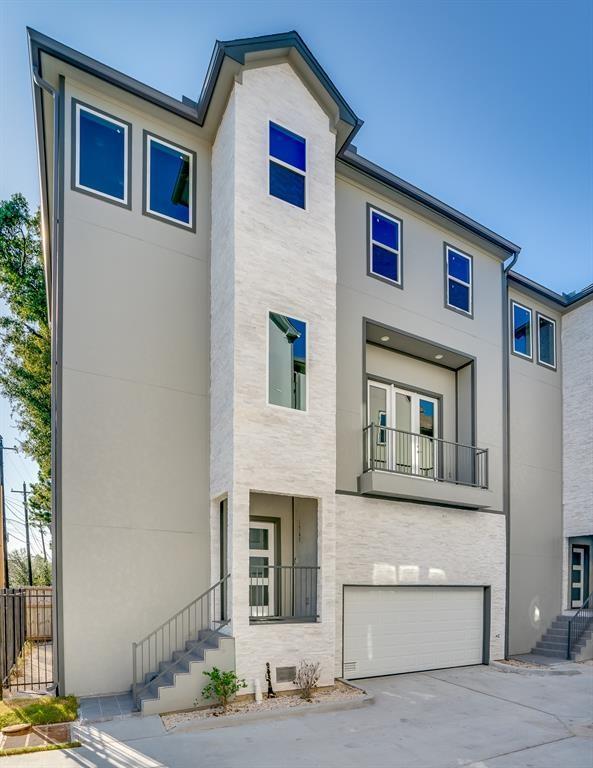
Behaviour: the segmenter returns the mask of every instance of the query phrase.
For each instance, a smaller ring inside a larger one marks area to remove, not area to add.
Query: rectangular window
[[[307,384],[306,380],[307,372],[307,327],[305,322],[280,314],[269,312],[268,361],[268,403],[303,411],[307,409]]]
[[[72,186],[76,189],[105,199],[130,208],[129,174],[129,162],[131,139],[131,124],[73,100],[73,119],[74,133]]]
[[[144,196],[144,213],[189,229],[194,228],[194,193],[195,153],[144,131],[144,142],[145,183]]]
[[[368,264],[369,274],[380,278],[401,287],[402,283],[401,264],[401,236],[402,224],[401,220],[374,208],[368,205],[369,227]]]
[[[473,299],[472,276],[473,268],[472,257],[451,246],[445,245],[446,293],[445,303],[447,307],[471,316],[473,312]]]
[[[556,369],[556,322],[553,320],[537,312],[538,351],[538,363],[544,366]]]
[[[532,358],[532,310],[514,301],[511,301],[512,327],[512,349],[513,353],[531,360]]]
[[[304,209],[306,197],[305,187],[306,175],[306,140],[286,129],[270,121],[269,126],[269,193],[273,196]]]

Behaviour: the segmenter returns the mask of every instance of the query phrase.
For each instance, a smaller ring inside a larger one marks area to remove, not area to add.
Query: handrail
[[[187,641],[205,640],[200,634],[206,632],[210,635],[228,623],[226,613],[226,585],[230,577],[229,573],[140,640],[132,643],[133,668],[132,673],[132,694],[136,703],[140,693],[165,674],[168,669],[161,669],[161,665],[172,660],[173,652],[179,652],[185,649]],[[178,662],[191,655],[194,648],[179,655]]]
[[[320,571],[319,566],[281,565],[249,565],[250,622],[269,621],[316,621],[318,617],[318,582]]]
[[[593,592],[591,592],[586,599],[583,604],[572,617],[568,620],[567,650],[567,654],[566,658],[570,661],[573,648],[581,638],[584,633],[593,620]]]

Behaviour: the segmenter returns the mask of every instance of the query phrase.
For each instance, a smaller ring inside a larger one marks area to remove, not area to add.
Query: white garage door
[[[344,589],[344,676],[349,679],[476,664],[483,662],[483,589],[470,587],[352,587]]]

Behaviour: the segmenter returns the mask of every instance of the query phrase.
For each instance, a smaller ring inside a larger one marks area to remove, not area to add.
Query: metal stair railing
[[[575,615],[569,619],[568,626],[567,649],[567,659],[570,660],[574,648],[585,632],[590,626],[593,620],[593,591],[584,602],[581,608],[579,608]]]
[[[140,696],[152,683],[158,682],[169,670],[160,670],[161,663],[171,661],[174,652],[184,650],[187,642],[191,640],[198,642],[199,633],[203,634],[200,643],[204,643],[222,627],[228,624],[226,609],[226,599],[230,574],[228,574],[139,641],[132,643],[133,674],[132,693],[136,706]],[[195,646],[177,659],[176,663],[190,657],[194,652]]]

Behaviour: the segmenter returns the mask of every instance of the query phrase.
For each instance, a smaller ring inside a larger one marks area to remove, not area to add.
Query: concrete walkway
[[[572,676],[531,676],[503,673],[483,666],[377,678],[361,682],[376,697],[373,705],[361,709],[264,721],[253,724],[189,733],[165,733],[159,717],[133,718],[80,727],[80,738],[87,745],[83,749],[10,758],[10,768],[194,768],[205,765],[220,768],[355,768],[461,768],[590,768],[593,762],[593,665],[574,665],[580,673]]]

